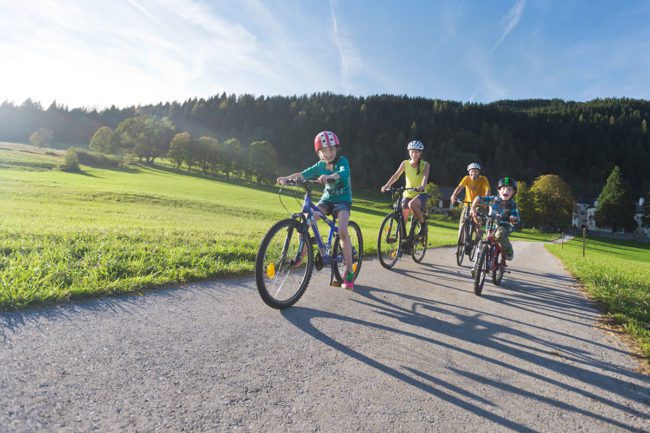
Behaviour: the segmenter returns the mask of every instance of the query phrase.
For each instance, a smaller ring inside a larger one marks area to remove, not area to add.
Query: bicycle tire
[[[472,247],[471,249],[468,257],[471,262],[474,262],[478,249],[479,245],[479,242],[477,241],[472,241]]]
[[[425,236],[416,235],[416,233],[419,233],[421,225],[419,222],[415,221],[416,226],[413,232],[414,239],[413,243],[412,258],[416,263],[421,263],[425,255],[427,249],[428,239],[428,231],[423,235]]]
[[[380,227],[377,243],[377,252],[380,263],[385,269],[391,269],[395,264],[399,258],[401,252],[402,236],[400,224],[399,220],[394,213],[386,215]]]
[[[466,219],[462,226],[458,236],[456,255],[456,261],[458,266],[461,266],[463,262],[465,254],[465,248],[467,228],[468,224]]]
[[[357,223],[353,221],[348,221],[348,232],[352,246],[352,263],[355,281],[361,269],[363,258],[363,241],[361,229]],[[339,283],[343,283],[345,269],[345,265],[343,261],[332,264],[335,278]],[[342,256],[342,246],[339,235],[337,234],[334,241],[333,256],[336,257]]]
[[[505,258],[502,251],[498,251],[494,259],[496,264],[492,273],[492,280],[495,285],[498,286],[500,285],[505,271]]]
[[[485,244],[482,248],[477,259],[477,263],[476,272],[474,279],[474,291],[476,295],[480,296],[482,292],[484,285],[486,274],[488,270],[487,266],[489,251],[489,245]]]
[[[255,268],[257,289],[263,301],[269,306],[276,309],[288,308],[297,302],[303,295],[309,283],[313,270],[313,259],[312,246],[307,233],[301,233],[301,223],[293,219],[286,219],[278,222],[270,228],[261,241],[256,260]],[[302,248],[306,248],[306,252],[299,254],[300,243],[302,239]],[[297,260],[298,255],[302,255],[302,260]],[[296,260],[300,263],[296,266]]]

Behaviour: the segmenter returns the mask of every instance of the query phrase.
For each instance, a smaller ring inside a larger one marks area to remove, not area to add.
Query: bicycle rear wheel
[[[474,290],[475,294],[480,296],[482,292],[487,272],[488,272],[489,252],[489,245],[485,244],[482,248],[477,259],[476,272],[474,278]]]
[[[505,269],[505,258],[502,251],[498,250],[494,258],[494,262],[495,264],[494,269],[492,272],[492,280],[495,285],[499,286],[502,280]]]
[[[416,263],[420,263],[423,259],[426,252],[428,239],[428,231],[421,235],[417,233],[419,233],[421,229],[421,224],[415,219],[415,227],[413,231],[413,236],[414,238],[413,243],[413,247],[412,258]]]
[[[380,263],[384,268],[389,269],[393,267],[399,258],[402,240],[402,236],[399,222],[395,214],[391,213],[386,216],[381,224],[378,237],[377,252]]]
[[[348,234],[350,239],[352,250],[352,267],[354,274],[354,279],[356,280],[361,268],[363,257],[363,242],[361,230],[357,223],[353,221],[348,221]],[[345,264],[343,260],[342,247],[339,235],[336,235],[333,251],[333,255],[337,260],[333,267],[335,277],[339,283],[343,282],[345,270],[346,270]]]
[[[465,245],[467,238],[468,224],[466,219],[461,228],[458,238],[457,245],[456,255],[456,259],[458,266],[461,266],[465,255]]]
[[[258,291],[264,302],[272,308],[281,309],[289,307],[297,302],[304,293],[308,285],[313,268],[313,261],[312,246],[307,235],[300,232],[301,225],[297,220],[288,219],[280,221],[271,227],[261,242],[256,259],[255,271]]]

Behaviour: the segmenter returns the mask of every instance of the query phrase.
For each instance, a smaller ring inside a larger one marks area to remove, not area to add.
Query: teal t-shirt
[[[352,198],[350,174],[350,170],[349,163],[346,157],[340,156],[333,167],[333,171],[326,169],[326,162],[320,161],[300,173],[306,179],[314,179],[322,175],[339,174],[339,179],[325,185],[324,191],[321,200],[335,203],[346,202],[352,202]]]

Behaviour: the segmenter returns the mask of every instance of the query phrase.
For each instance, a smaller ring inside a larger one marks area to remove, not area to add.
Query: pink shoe
[[[347,272],[343,282],[341,286],[342,287],[349,290],[353,290],[354,288],[354,273],[352,272]]]

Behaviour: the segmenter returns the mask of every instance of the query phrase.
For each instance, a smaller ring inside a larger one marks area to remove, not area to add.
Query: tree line
[[[650,186],[645,165],[650,158],[650,143],[648,136],[650,101],[630,99],[598,99],[586,102],[543,100],[498,101],[488,104],[468,103],[402,96],[386,95],[359,97],[323,93],[299,96],[276,96],[228,95],[224,93],[207,98],[193,98],[185,101],[124,108],[111,107],[100,111],[80,108],[70,109],[55,102],[45,109],[29,99],[18,106],[6,101],[0,104],[0,141],[25,141],[35,131],[45,127],[53,132],[53,142],[64,146],[87,145],[95,132],[103,125],[114,129],[126,119],[145,115],[169,119],[178,132],[187,132],[195,137],[210,136],[222,142],[234,137],[243,144],[261,141],[273,143],[281,166],[291,170],[313,163],[312,136],[324,129],[336,131],[343,143],[344,151],[350,160],[355,184],[364,187],[376,187],[391,174],[396,163],[406,157],[405,146],[412,139],[420,139],[426,146],[424,158],[431,163],[431,179],[441,185],[455,185],[469,161],[479,161],[484,167],[484,173],[494,180],[506,174],[529,183],[542,174],[555,173],[567,181],[579,197],[595,198],[615,164],[624,172],[633,196],[643,196]]]

